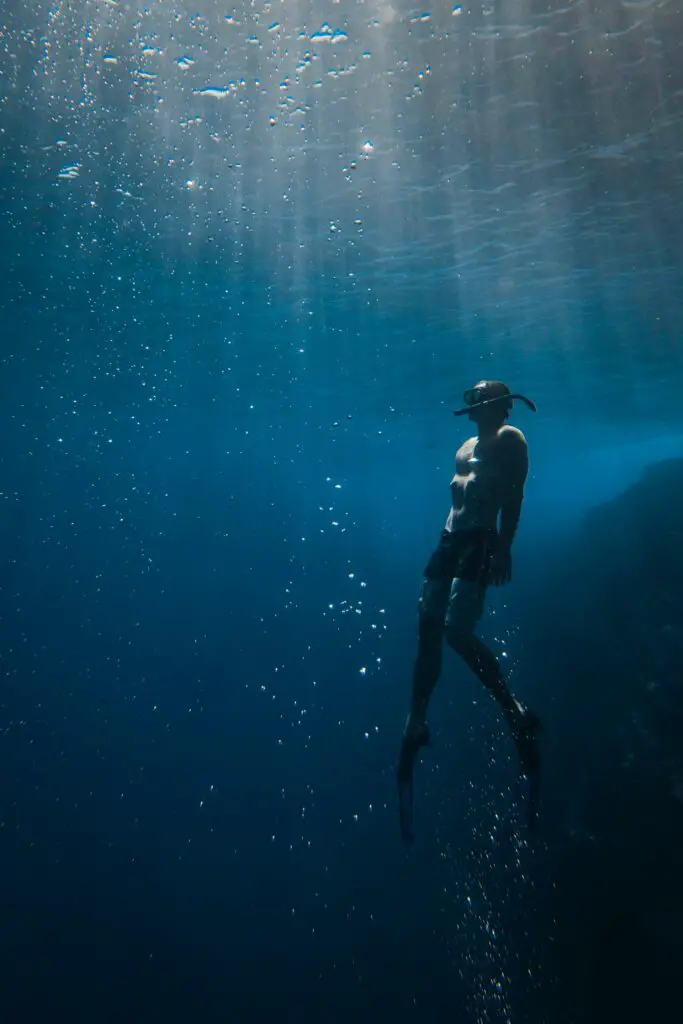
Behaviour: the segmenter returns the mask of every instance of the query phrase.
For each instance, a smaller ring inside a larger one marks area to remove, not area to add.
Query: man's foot
[[[429,728],[425,722],[415,726],[408,721],[402,740],[397,772],[400,822],[402,838],[408,843],[413,843],[413,774],[415,762],[420,749],[424,746],[429,746],[431,742]]]

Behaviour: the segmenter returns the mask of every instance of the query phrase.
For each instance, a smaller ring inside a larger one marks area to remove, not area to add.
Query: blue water
[[[174,4],[43,0],[0,9],[0,389],[2,575],[0,579],[0,877],[3,1020],[348,1021],[494,1022],[609,1020],[591,999],[594,961],[580,952],[590,930],[590,911],[573,924],[565,909],[586,890],[567,866],[593,855],[584,804],[575,797],[584,721],[553,677],[582,643],[540,627],[548,592],[587,594],[562,557],[588,511],[624,493],[656,462],[683,456],[681,338],[683,315],[683,16],[674,0],[439,3],[428,9],[400,0]],[[481,633],[507,660],[514,690],[547,720],[546,822],[536,843],[528,843],[512,745],[490,700],[456,660],[449,659],[430,714],[436,747],[424,758],[416,784],[417,842],[409,853],[400,843],[394,793],[395,758],[408,704],[420,576],[448,513],[453,457],[467,429],[451,415],[465,387],[485,376],[503,379],[538,402],[538,414],[515,410],[530,445],[531,467],[510,588],[494,594]],[[662,948],[670,949],[680,920],[663,909],[655,921]],[[633,538],[615,534],[614,545],[627,553]]]

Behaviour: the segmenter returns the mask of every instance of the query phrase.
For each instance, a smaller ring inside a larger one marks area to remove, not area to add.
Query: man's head
[[[501,425],[508,417],[513,405],[510,389],[501,381],[484,380],[464,392],[464,400],[469,409],[469,419],[478,423],[485,422],[488,426]]]
[[[502,381],[483,380],[473,387],[466,390],[463,397],[466,407],[454,411],[455,416],[466,415],[479,424],[483,423],[488,427],[494,425],[500,426],[507,419],[516,399],[523,401],[532,411],[536,411],[536,406],[531,400],[520,394],[512,392]]]

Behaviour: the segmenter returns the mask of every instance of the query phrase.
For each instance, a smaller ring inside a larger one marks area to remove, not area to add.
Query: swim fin
[[[424,746],[430,746],[430,737],[429,730],[426,725],[422,730],[414,732],[405,732],[402,741],[398,764],[397,775],[400,826],[402,839],[408,844],[412,844],[414,838],[413,829],[413,775],[415,763],[420,749]]]

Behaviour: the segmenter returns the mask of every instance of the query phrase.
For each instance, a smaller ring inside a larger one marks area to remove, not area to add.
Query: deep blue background
[[[284,1005],[320,1019],[339,1019],[364,1000],[373,1014],[393,1003],[407,1014],[443,1004],[444,991],[461,1003],[481,984],[480,973],[503,968],[483,929],[502,914],[497,896],[531,887],[517,858],[509,740],[497,732],[496,715],[462,671],[441,697],[436,736],[443,753],[420,815],[424,841],[409,858],[400,847],[395,816],[392,766],[409,693],[416,587],[428,548],[410,520],[410,496],[396,509],[367,494],[367,479],[374,471],[362,422],[325,423],[310,440],[287,424],[264,443],[262,412],[228,400],[203,404],[201,392],[222,386],[210,367],[190,356],[176,368],[187,401],[146,406],[137,379],[103,381],[109,407],[100,414],[100,384],[83,394],[89,356],[85,334],[82,361],[45,400],[41,381],[19,372],[3,406],[6,547],[3,573],[4,871],[10,908],[7,959],[35,994],[22,993],[15,974],[10,990],[18,1008],[36,998],[35,985],[55,987],[62,1005],[86,1007],[95,993],[113,989],[114,1009],[161,998],[156,986],[168,986],[164,1014],[204,1005],[214,1014],[226,999],[240,1019],[258,1019]],[[428,537],[438,536],[448,499],[447,476]],[[301,468],[283,470],[300,450]],[[385,542],[376,544],[379,514]],[[243,425],[255,420],[253,442]]]
[[[5,4],[0,51],[0,532],[0,994],[3,1020],[339,1021],[566,1022],[642,1019],[675,976],[683,909],[680,885],[681,793],[677,568],[680,562],[678,463],[652,483],[651,466],[683,453],[680,422],[682,293],[680,12],[670,3],[435,5],[429,16],[400,2],[237,5],[232,15],[208,0],[195,11],[167,4]],[[448,512],[450,477],[463,426],[450,415],[463,389],[485,374],[503,378],[538,401],[538,416],[518,410],[533,459],[510,589],[495,593],[481,633],[507,661],[514,691],[545,720],[543,827],[536,843],[527,844],[512,743],[492,702],[450,655],[431,712],[435,743],[417,777],[417,844],[408,854],[398,841],[393,768],[408,703],[420,575]],[[328,22],[348,36],[334,44],[312,38]],[[654,537],[669,544],[648,562]]]

